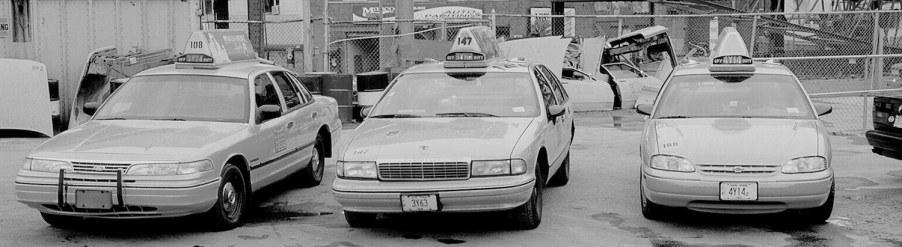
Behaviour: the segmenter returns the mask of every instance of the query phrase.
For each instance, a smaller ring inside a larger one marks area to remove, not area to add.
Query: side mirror
[[[257,108],[261,112],[261,116],[263,121],[280,117],[281,115],[281,110],[280,106],[276,105],[270,105],[264,105]]]
[[[83,108],[83,112],[86,114],[90,115],[94,115],[94,114],[101,104],[100,102],[88,102],[84,104]]]
[[[818,116],[821,116],[832,113],[832,105],[826,104],[815,104],[814,106]]]
[[[368,106],[361,109],[360,114],[361,117],[366,118],[370,113],[373,107],[374,106]]]
[[[636,109],[637,113],[644,115],[650,115],[653,109],[653,105],[651,104],[640,104],[636,106]]]
[[[561,116],[564,114],[565,109],[563,106],[559,105],[553,105],[548,108],[549,116],[550,118]]]

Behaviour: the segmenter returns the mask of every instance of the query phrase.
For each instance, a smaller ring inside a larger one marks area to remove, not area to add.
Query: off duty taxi
[[[132,77],[103,103],[86,103],[84,111],[93,115],[91,120],[50,139],[29,153],[15,180],[17,200],[39,211],[50,225],[65,225],[77,218],[144,218],[167,217],[204,213],[217,229],[233,228],[240,223],[251,192],[296,173],[295,184],[318,185],[322,179],[325,157],[329,157],[333,140],[337,140],[341,124],[337,117],[337,102],[331,98],[312,95],[289,71],[259,58],[242,31],[198,31],[191,35],[182,55],[177,57],[175,64],[149,69]]]
[[[708,63],[693,63],[679,66],[665,83],[654,105],[639,105],[636,111],[650,116],[645,123],[640,146],[641,161],[640,186],[641,211],[646,218],[655,219],[668,215],[667,207],[681,207],[696,211],[733,214],[774,213],[789,210],[798,211],[801,219],[822,222],[831,216],[834,200],[834,174],[831,165],[831,148],[826,130],[818,116],[832,112],[832,106],[812,104],[806,92],[792,72],[784,66],[770,62],[753,62],[739,33],[731,26],[722,31],[711,59]]]
[[[545,185],[565,185],[569,179],[569,152],[574,130],[571,103],[557,76],[545,66],[516,59],[501,58],[494,33],[484,26],[461,29],[444,61],[414,66],[402,73],[384,92],[377,104],[362,111],[367,117],[340,147],[337,157],[337,177],[332,186],[334,197],[342,206],[346,220],[353,228],[374,223],[380,213],[510,211],[516,227],[531,230],[540,224],[542,216],[542,190]]]

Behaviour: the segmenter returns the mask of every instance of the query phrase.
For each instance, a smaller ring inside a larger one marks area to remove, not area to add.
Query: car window
[[[662,93],[656,111],[655,118],[711,117],[770,118],[814,118],[813,112],[800,86],[793,77],[786,75],[711,75],[693,75],[673,76]]]
[[[586,74],[579,71],[573,71],[573,77],[574,79],[580,81],[587,80],[591,77]]]
[[[259,107],[265,105],[275,105],[281,107],[281,102],[279,96],[273,83],[268,74],[264,73],[259,75],[254,79],[255,97],[255,104],[256,119],[255,117],[257,123],[263,123],[261,113]]]
[[[546,79],[538,69],[534,67],[533,72],[538,82],[546,107],[557,104],[554,95],[553,91]]]
[[[568,100],[568,96],[562,86],[560,81],[555,74],[551,72],[548,68],[544,66],[540,66],[546,78],[549,78],[549,82],[553,89],[556,98],[558,102],[558,104],[562,104]]]
[[[270,73],[271,74],[279,88],[287,108],[292,109],[304,103],[302,97],[296,84],[289,78],[285,72],[281,71],[275,71]]]
[[[155,75],[134,77],[120,87],[95,114],[95,119],[117,119],[172,120],[234,122],[247,123],[249,105],[248,86],[247,80],[225,77],[193,75]]]
[[[616,79],[624,79],[639,78],[643,77],[642,72],[630,66],[625,64],[618,63],[616,64],[607,64],[602,66],[609,72],[609,74]]]
[[[540,107],[533,82],[528,73],[494,72],[485,73],[479,72],[435,72],[429,73],[406,74],[400,77],[383,93],[383,97],[367,117],[385,117],[394,116],[417,117],[474,117],[487,116],[510,117],[533,117],[538,116]]]
[[[292,79],[294,83],[298,88],[302,97],[304,102],[310,102],[314,101],[313,96],[307,88],[301,83],[299,79],[297,79],[294,75],[290,74],[287,75]]]

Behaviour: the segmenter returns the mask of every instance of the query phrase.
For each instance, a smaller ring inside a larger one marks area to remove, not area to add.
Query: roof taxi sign
[[[452,44],[451,50],[446,56],[445,62],[445,67],[486,67],[485,60],[491,58],[500,57],[500,50],[497,39],[491,29],[485,26],[478,27],[470,27],[460,29]]]
[[[176,58],[176,63],[185,64],[220,64],[248,60],[257,60],[257,55],[247,37],[243,31],[233,30],[208,30],[206,31],[197,31],[191,34],[185,47],[182,54]]]
[[[715,48],[712,54],[711,64],[709,70],[713,72],[753,72],[755,69],[754,65],[744,41],[738,31],[733,27],[725,27],[722,31],[718,40],[720,41]]]

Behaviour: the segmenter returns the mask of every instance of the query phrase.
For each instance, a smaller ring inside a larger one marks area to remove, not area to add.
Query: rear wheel
[[[242,217],[246,207],[247,199],[247,194],[246,181],[244,176],[238,168],[231,164],[226,164],[223,170],[221,183],[219,188],[217,201],[211,210],[207,212],[207,215],[213,223],[212,226],[213,230],[227,230],[232,229],[240,225]]]
[[[378,214],[372,213],[364,213],[356,212],[344,211],[344,213],[346,220],[351,227],[355,228],[372,226],[375,222]]]
[[[511,215],[513,219],[513,224],[515,228],[520,229],[529,230],[537,228],[541,222],[543,202],[542,195],[545,180],[542,172],[538,165],[536,167],[536,179],[530,199],[524,204],[512,210]]]
[[[569,183],[570,175],[570,153],[568,152],[564,160],[559,168],[555,174],[551,179],[548,184],[550,186],[563,186]]]
[[[827,199],[824,204],[818,207],[810,209],[801,210],[800,213],[803,221],[807,223],[813,223],[818,224],[826,222],[830,218],[833,209],[835,189],[835,185],[831,184],[831,188]]]
[[[654,203],[649,200],[645,195],[644,182],[640,174],[640,197],[641,203],[640,203],[642,215],[647,219],[652,220],[659,220],[664,218],[664,212],[666,208],[660,205]]]
[[[307,167],[303,169],[300,173],[303,186],[308,187],[312,187],[321,184],[323,177],[325,160],[323,143],[321,137],[317,136],[313,146],[312,156],[310,161]]]
[[[41,215],[45,222],[49,224],[54,227],[61,228],[66,228],[70,227],[80,219],[72,216],[58,215],[45,213],[41,212]]]

